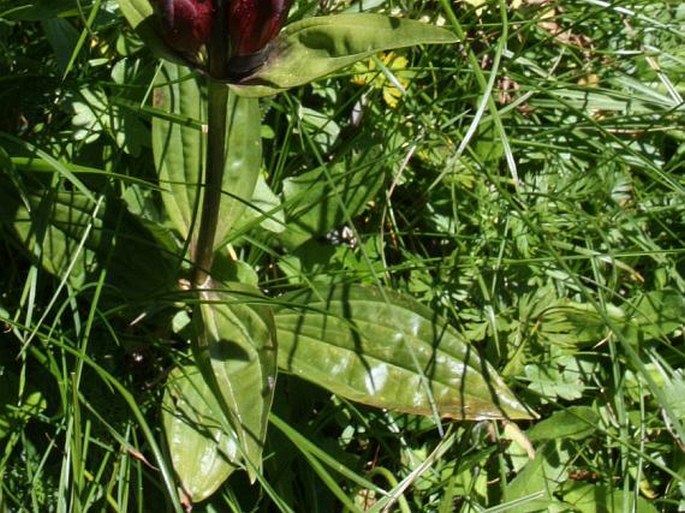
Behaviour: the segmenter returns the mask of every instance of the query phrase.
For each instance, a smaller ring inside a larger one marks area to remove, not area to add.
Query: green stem
[[[229,91],[226,85],[210,78],[208,85],[208,126],[205,174],[199,228],[194,255],[195,270],[193,285],[199,288],[207,288],[209,276],[213,261],[215,239],[221,202],[222,186],[226,155],[227,106]],[[208,52],[209,56],[209,72],[211,77],[226,77],[230,50],[224,22],[227,7],[226,0],[218,0]]]
[[[208,109],[209,110],[205,177],[200,218],[200,222],[194,258],[196,267],[193,283],[197,288],[205,286],[212,266],[214,251],[214,244],[218,221],[222,190],[223,175],[225,164],[227,107],[228,95],[228,89],[224,84],[209,80]]]

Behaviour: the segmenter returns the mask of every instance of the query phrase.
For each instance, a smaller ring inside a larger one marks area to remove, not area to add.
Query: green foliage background
[[[458,1],[296,2],[290,18],[364,8],[442,23],[462,37],[462,45],[417,48],[379,57],[320,82],[262,101],[263,171],[251,212],[226,247],[216,269],[224,278],[258,286],[273,298],[295,288],[334,283],[381,284],[412,296],[446,318],[503,377],[512,390],[540,419],[516,423],[488,421],[443,422],[356,405],[286,374],[280,374],[265,453],[264,480],[252,487],[240,472],[195,511],[372,511],[387,491],[397,498],[389,510],[445,513],[453,511],[675,511],[685,507],[684,300],[685,9],[678,1],[579,1],[459,2]],[[152,85],[160,71],[158,61],[142,47],[111,0],[0,0],[0,320],[0,511],[158,511],[172,509],[149,440],[161,440],[160,404],[166,372],[186,355],[188,313],[174,281],[187,272],[182,241],[169,230],[151,150],[150,119],[164,114],[154,108]]]

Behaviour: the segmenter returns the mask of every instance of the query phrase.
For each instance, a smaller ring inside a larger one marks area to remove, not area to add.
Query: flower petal
[[[229,33],[231,38],[233,55],[243,56],[259,52],[263,48],[277,35],[284,21],[290,6],[290,0],[231,0],[229,8],[228,19]]]

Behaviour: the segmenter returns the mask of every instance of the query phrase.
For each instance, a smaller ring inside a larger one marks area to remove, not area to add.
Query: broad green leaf
[[[311,18],[286,26],[274,42],[267,61],[255,74],[232,86],[240,94],[246,96],[266,96],[314,81],[381,51],[421,44],[440,44],[457,42],[458,38],[448,30],[417,21],[366,13],[362,14],[346,14]]]
[[[685,300],[682,294],[671,288],[640,295],[637,300],[620,308],[609,303],[601,316],[594,305],[567,301],[563,301],[543,311],[535,321],[537,325],[536,333],[546,341],[557,346],[570,348],[597,344],[612,333],[612,329],[619,331],[628,341],[635,343],[668,335],[683,325],[685,314]],[[607,319],[611,322],[611,326],[607,326]]]
[[[649,292],[639,297],[635,304],[631,320],[636,328],[628,333],[637,341],[653,339],[669,335],[685,324],[685,297],[679,291],[672,289],[664,289]]]
[[[175,281],[177,264],[176,248],[162,246],[163,234],[155,234],[161,229],[152,223],[147,223],[129,213],[121,202],[112,199],[93,202],[78,191],[60,191],[39,189],[22,193],[8,180],[2,179],[0,183],[0,223],[11,225],[28,252],[50,273],[60,277],[66,277],[73,286],[80,287],[105,265],[107,265],[107,280],[123,296],[129,298],[145,298],[154,293],[173,287]]]
[[[166,383],[162,409],[162,420],[166,439],[172,463],[184,493],[193,502],[201,501],[213,494],[237,467],[239,459],[238,441],[233,433],[224,429],[221,422],[216,419],[221,418],[219,405],[196,366],[186,366],[173,369]]]
[[[198,80],[188,76],[182,67],[170,64],[163,66],[155,91],[153,103],[155,108],[177,117],[172,119],[155,117],[152,122],[152,135],[153,151],[160,184],[163,189],[162,200],[174,227],[185,237],[189,235],[197,205],[197,190],[202,176],[205,143],[205,138],[202,134],[202,123],[207,120],[203,107],[207,97],[202,95]]]
[[[475,138],[475,151],[480,163],[486,163],[496,162],[504,157],[504,147],[499,133],[496,127],[495,121],[490,120],[481,122],[478,126],[478,134]]]
[[[600,420],[600,416],[595,410],[590,407],[584,406],[574,406],[567,409],[554,412],[551,416],[536,424],[525,433],[531,441],[543,440],[566,439],[583,439],[589,437],[597,430]]]
[[[195,333],[200,351],[196,356],[197,364],[217,398],[225,419],[225,426],[232,431],[239,443],[241,460],[253,481],[261,466],[261,459],[270,408],[272,401],[277,370],[276,351],[276,334],[271,309],[251,303],[255,300],[253,295],[217,290],[204,290],[201,294],[202,301],[196,309],[194,316]]]
[[[292,293],[280,298],[282,305],[275,312],[280,347],[278,361],[281,368],[326,388],[346,398],[382,408],[423,415],[435,415],[456,419],[529,418],[533,416],[516,398],[495,371],[459,333],[429,309],[395,292],[359,286],[335,286],[318,290]]]
[[[68,280],[74,286],[82,286],[96,266],[95,251],[98,245],[96,234],[103,229],[102,215],[104,210],[104,205],[95,203],[81,195],[73,192],[58,193],[54,191],[45,191],[44,195],[32,194],[26,197],[27,204],[15,203],[12,217],[11,222],[17,234],[29,253],[34,256],[47,271],[54,275],[62,277],[69,273]],[[3,202],[3,209],[7,209],[8,203]]]
[[[555,446],[555,441],[547,441],[537,449],[535,458],[527,463],[514,479],[507,485],[505,498],[507,502],[534,498],[516,506],[516,511],[522,513],[561,511],[567,511],[554,495],[561,483],[566,477],[568,463],[560,460],[560,455]]]
[[[257,181],[252,199],[239,222],[236,223],[236,230],[239,231],[258,224],[264,229],[277,234],[283,233],[286,229],[284,209],[280,199],[269,186],[264,177],[260,175]]]
[[[184,238],[189,236],[195,217],[198,187],[204,174],[206,138],[203,128],[206,122],[206,91],[202,84],[202,78],[188,75],[183,67],[168,63],[163,67],[155,89],[154,106],[162,112],[153,121],[153,150],[161,186],[165,191],[162,196],[165,207],[174,226]],[[226,238],[235,222],[240,218],[253,194],[259,173],[261,161],[261,132],[258,100],[230,95],[228,105],[227,153],[222,187],[223,195],[216,238],[217,244]]]
[[[574,348],[597,344],[608,335],[609,331],[603,318],[598,313],[593,305],[567,301],[561,301],[542,312],[539,318],[535,319],[537,326],[537,335],[546,342],[564,348]],[[616,323],[626,323],[624,312],[619,308],[608,305],[605,315]]]
[[[670,414],[674,415],[680,420],[685,420],[685,404],[683,400],[685,396],[685,380],[683,379],[682,372],[676,372],[672,377],[666,378],[662,374],[661,378],[666,382],[663,391],[663,396],[666,400],[667,405],[671,407],[668,410]]]
[[[242,98],[230,93],[228,104],[227,129],[227,153],[223,181],[223,195],[215,243],[220,245],[226,237],[230,237],[230,231],[246,210],[248,204],[253,198],[262,162],[261,117],[258,99]]]
[[[529,389],[540,395],[544,402],[557,399],[558,398],[570,401],[579,399],[582,395],[585,389],[585,385],[582,381],[577,362],[572,356],[557,358],[551,363],[544,364],[538,363],[531,363],[524,366],[525,377],[529,380]],[[570,367],[565,367],[563,363],[567,363]]]
[[[133,28],[137,30],[147,19],[153,16],[154,11],[150,0],[119,0],[119,5],[122,12]]]
[[[19,377],[16,373],[9,369],[0,367],[2,379],[2,387],[0,387],[0,440],[10,433],[20,430],[23,425],[31,419],[39,415],[46,407],[47,403],[43,393],[32,386],[24,392],[24,396],[20,401],[18,395],[19,387]]]
[[[613,487],[602,484],[588,484],[579,482],[571,485],[568,490],[564,490],[563,499],[573,506],[573,511],[579,513],[609,513],[627,511],[639,513],[657,513],[657,509],[654,505],[633,491],[627,493],[620,487]]]
[[[385,177],[385,169],[383,160],[379,160],[377,152],[373,149],[364,152],[353,159],[342,161],[326,168],[318,168],[295,177],[286,179],[283,185],[283,191],[287,229],[279,235],[279,239],[288,249],[293,249],[313,237],[324,235],[348,220],[346,216],[354,217],[365,209],[369,200],[373,198],[382,185]]]
[[[366,13],[308,18],[285,27],[271,45],[266,63],[254,74],[230,86],[242,96],[257,97],[271,95],[287,89],[305,84],[321,78],[380,51],[422,44],[440,44],[457,42],[458,38],[448,30],[417,21]],[[119,0],[121,11],[134,29],[154,52],[172,62],[183,64],[182,58],[168,49],[159,35],[160,26],[150,0]]]

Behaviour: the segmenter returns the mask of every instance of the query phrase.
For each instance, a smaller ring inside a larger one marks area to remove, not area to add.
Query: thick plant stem
[[[208,132],[205,176],[199,229],[194,257],[195,263],[194,286],[205,289],[213,259],[215,238],[221,201],[222,185],[226,154],[226,132],[228,89],[225,85],[211,80],[209,84],[208,107]]]
[[[226,154],[227,106],[229,91],[225,84],[210,79],[208,85],[208,128],[206,161],[199,229],[194,254],[195,272],[193,278],[193,285],[198,288],[207,288],[213,261],[214,247],[221,201],[223,175],[225,166]],[[223,22],[226,18],[227,4],[226,0],[218,0],[209,46],[209,61],[210,75],[214,77],[223,77],[227,73],[229,54],[228,36]]]

